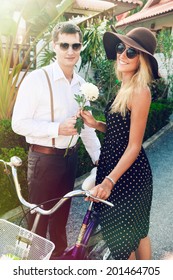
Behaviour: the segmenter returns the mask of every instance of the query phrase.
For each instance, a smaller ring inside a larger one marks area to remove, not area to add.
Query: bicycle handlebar
[[[98,198],[94,197],[89,191],[85,190],[75,190],[68,193],[61,198],[52,208],[48,210],[44,210],[44,209],[35,204],[30,203],[24,199],[21,193],[21,190],[20,185],[18,179],[17,171],[17,167],[21,166],[22,165],[22,161],[19,157],[15,156],[13,156],[10,160],[10,162],[6,162],[6,161],[0,159],[0,163],[1,161],[4,165],[6,170],[7,170],[7,166],[9,166],[11,167],[13,179],[18,197],[21,203],[35,213],[35,212],[44,215],[49,215],[54,213],[64,202],[70,198],[77,196],[83,196],[90,197],[98,201],[106,204],[111,207],[115,206],[114,205],[108,201]]]

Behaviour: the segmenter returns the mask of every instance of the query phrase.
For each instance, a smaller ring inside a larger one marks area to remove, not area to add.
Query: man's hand
[[[61,123],[59,126],[59,133],[57,134],[67,136],[77,135],[77,129],[74,128],[76,121],[76,116],[69,118],[64,121],[64,123]]]

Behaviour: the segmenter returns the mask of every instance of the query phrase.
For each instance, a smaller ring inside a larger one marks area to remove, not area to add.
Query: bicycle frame
[[[97,226],[98,224],[98,220],[95,220],[91,219],[92,210],[92,206],[93,202],[91,202],[88,208],[84,217],[76,242],[71,248],[67,248],[62,255],[63,256],[58,257],[58,259],[75,259],[82,260],[86,258],[86,251],[87,245],[92,233]]]
[[[31,230],[31,232],[35,232],[37,225],[39,221],[40,215],[50,215],[56,211],[58,210],[58,209],[66,200],[76,196],[81,196],[91,197],[94,199],[96,199],[94,196],[92,196],[90,192],[86,190],[75,190],[64,195],[52,208],[48,210],[44,210],[43,208],[39,207],[35,204],[32,204],[27,201],[22,197],[20,185],[18,180],[17,169],[22,163],[21,159],[15,156],[11,158],[10,162],[6,162],[2,160],[0,160],[0,162],[3,162],[6,170],[8,170],[7,166],[11,166],[12,174],[13,178],[17,195],[21,203],[28,208],[29,208],[32,214],[36,213],[36,215],[33,226]],[[92,206],[93,202],[90,202],[88,209],[84,217],[77,240],[74,246],[65,250],[63,255],[60,257],[55,259],[85,259],[86,246],[87,246],[91,234],[98,224],[98,220],[91,220]],[[107,201],[100,199],[97,198],[99,201],[113,207],[113,204]]]

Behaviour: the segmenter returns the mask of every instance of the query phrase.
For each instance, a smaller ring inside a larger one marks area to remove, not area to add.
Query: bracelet
[[[115,181],[109,176],[104,177],[109,180],[113,185],[114,186],[115,185]]]

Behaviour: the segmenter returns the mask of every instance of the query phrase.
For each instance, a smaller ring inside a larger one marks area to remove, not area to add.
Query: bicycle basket
[[[54,249],[55,245],[50,241],[30,231],[3,219],[0,219],[0,259],[8,259],[8,256],[14,256],[11,259],[37,260],[45,260],[50,258],[51,254]]]

